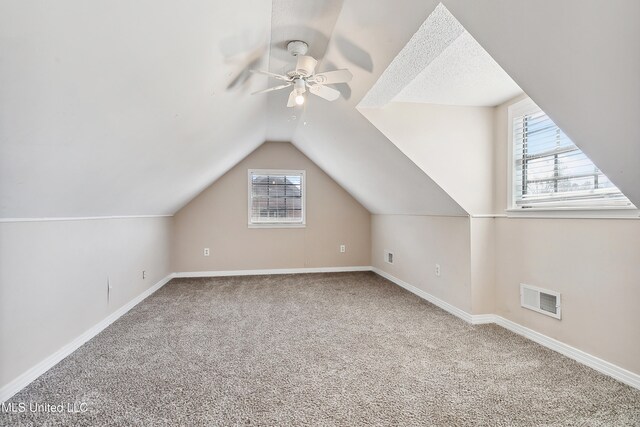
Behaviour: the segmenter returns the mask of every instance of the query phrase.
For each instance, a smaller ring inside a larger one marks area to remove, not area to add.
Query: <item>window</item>
[[[305,171],[289,170],[285,171],[271,170],[248,170],[249,189],[248,212],[248,222],[250,227],[305,227]]]
[[[604,208],[608,209],[635,208],[621,192],[539,107],[530,98],[512,105],[509,109],[509,117],[511,144],[511,208],[524,210],[533,208],[552,209],[565,209],[569,208],[582,209]]]

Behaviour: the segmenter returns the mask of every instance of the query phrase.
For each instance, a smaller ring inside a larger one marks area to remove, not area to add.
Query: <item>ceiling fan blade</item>
[[[313,81],[319,84],[327,84],[344,83],[348,82],[352,79],[353,75],[349,70],[345,69],[339,69],[341,70],[330,71],[322,73],[317,74],[313,77]]]
[[[262,70],[251,69],[250,72],[260,74],[266,75],[273,78],[284,81],[288,81],[292,80],[289,77],[282,75],[277,74]]]
[[[294,90],[292,90],[289,96],[287,104],[287,107],[294,107],[296,104],[295,99],[296,95],[296,91]]]
[[[287,83],[282,85],[281,85],[254,92],[251,94],[254,95],[282,89],[292,86],[293,83]]]
[[[317,84],[315,85],[309,86],[309,91],[313,94],[325,99],[331,101],[337,100],[340,96],[340,92],[338,90],[328,87],[321,85]]]

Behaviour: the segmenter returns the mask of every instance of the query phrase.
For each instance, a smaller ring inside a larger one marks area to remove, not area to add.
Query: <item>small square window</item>
[[[305,185],[305,171],[301,170],[248,170],[248,177],[249,190],[248,195],[248,223],[250,227],[304,227],[306,223],[305,208],[305,198],[306,194]]]

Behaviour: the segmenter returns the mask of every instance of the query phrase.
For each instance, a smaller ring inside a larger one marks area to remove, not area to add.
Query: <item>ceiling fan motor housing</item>
[[[296,73],[302,76],[309,76],[313,75],[314,71],[317,61],[313,58],[309,56],[298,56],[298,60],[296,66]]]

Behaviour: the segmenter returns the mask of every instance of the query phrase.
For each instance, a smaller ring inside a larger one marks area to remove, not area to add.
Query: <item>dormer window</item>
[[[525,210],[530,209],[607,209],[636,208],[622,193],[546,114],[529,98],[512,105],[509,109],[511,160],[511,209]]]

